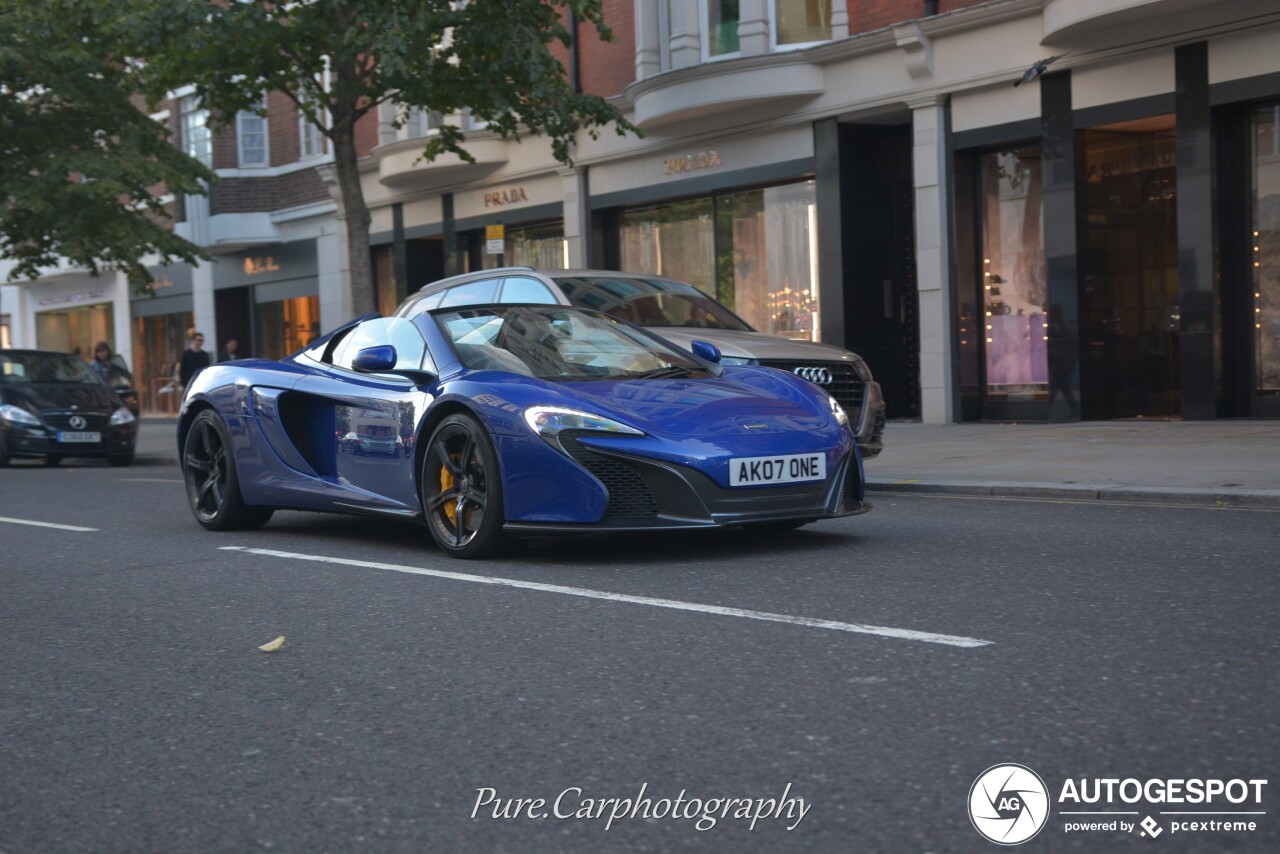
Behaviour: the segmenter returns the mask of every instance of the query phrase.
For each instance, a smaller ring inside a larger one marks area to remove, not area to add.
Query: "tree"
[[[112,0],[0,0],[0,257],[17,261],[9,277],[35,278],[62,258],[99,274],[103,268],[123,268],[136,287],[143,288],[151,281],[142,260],[152,254],[163,263],[198,260],[201,250],[169,231],[158,187],[177,193],[203,193],[213,174],[174,146],[166,128],[141,111],[134,78],[135,67],[120,52],[120,33],[109,24]]]
[[[237,2],[210,4],[207,0],[136,0],[131,18],[137,26],[139,55],[146,56],[153,96],[190,84],[219,123],[231,123],[238,111],[258,109],[265,92],[283,92],[330,142],[348,239],[353,306],[358,315],[375,309],[369,242],[370,217],[360,180],[355,134],[358,121],[387,102],[448,115],[464,108],[505,138],[535,133],[546,137],[557,160],[570,163],[575,134],[583,129],[596,138],[600,128],[613,122],[619,134],[638,130],[602,98],[575,91],[551,45],[572,43],[566,14],[595,27],[602,39],[613,39],[602,17],[601,0],[310,0],[306,2]],[[423,142],[425,160],[450,151],[470,161],[461,129],[448,125]]]

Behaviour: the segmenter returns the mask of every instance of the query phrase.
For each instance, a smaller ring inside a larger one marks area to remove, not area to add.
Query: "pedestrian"
[[[94,357],[88,364],[101,379],[110,384],[112,377],[112,349],[106,341],[101,341],[95,346]]]
[[[180,362],[179,375],[179,380],[184,390],[195,374],[201,369],[211,364],[210,354],[202,349],[204,340],[203,334],[197,331],[192,332],[190,348],[183,352]]]
[[[236,339],[228,339],[224,344],[222,353],[219,358],[220,362],[232,361],[240,358],[238,351],[238,343]]]

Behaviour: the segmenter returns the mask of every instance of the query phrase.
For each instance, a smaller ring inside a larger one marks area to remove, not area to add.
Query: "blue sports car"
[[[688,352],[632,324],[595,311],[566,306],[507,304],[436,309],[407,318],[367,316],[338,329],[282,361],[247,360],[207,367],[191,381],[181,408],[178,442],[190,505],[198,522],[213,531],[265,525],[276,508],[397,516],[424,523],[443,552],[462,559],[492,555],[513,539],[561,537],[591,533],[743,526],[793,528],[818,519],[865,513],[863,470],[857,447],[841,406],[822,389],[791,374],[759,366],[720,366],[716,347],[697,341]],[[354,453],[353,439],[374,430],[396,453]]]

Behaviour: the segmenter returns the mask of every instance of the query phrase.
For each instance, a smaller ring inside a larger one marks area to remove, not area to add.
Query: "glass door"
[[[1180,412],[1179,340],[1180,318],[1176,218],[1175,123],[1172,114],[1086,129],[1080,132],[1082,231],[1081,279],[1084,352],[1082,356],[1083,416],[1088,419],[1178,416]]]

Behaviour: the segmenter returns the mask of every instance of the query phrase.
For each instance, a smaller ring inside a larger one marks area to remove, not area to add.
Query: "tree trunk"
[[[377,310],[375,298],[370,248],[370,232],[371,216],[364,198],[359,172],[354,134],[355,128],[354,111],[336,107],[333,112],[330,140],[334,151],[334,161],[347,233],[352,304],[356,317]]]

